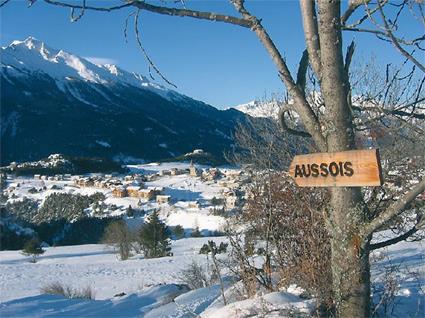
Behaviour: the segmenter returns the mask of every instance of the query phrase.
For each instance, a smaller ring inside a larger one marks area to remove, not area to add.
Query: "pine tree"
[[[173,233],[175,237],[175,239],[179,239],[184,238],[185,234],[184,229],[181,225],[178,225],[174,227],[173,232]]]
[[[32,256],[31,262],[34,263],[35,263],[38,256],[44,253],[44,250],[42,249],[40,241],[36,238],[33,238],[26,242],[22,251],[23,254],[27,256]]]
[[[192,237],[201,237],[203,236],[201,232],[200,231],[199,226],[196,226],[194,230],[192,231],[191,236]]]
[[[171,255],[170,250],[170,236],[168,228],[164,223],[160,221],[157,210],[150,217],[148,222],[144,224],[141,228],[139,232],[139,241],[141,248],[144,252],[145,257],[150,258],[161,257]]]
[[[126,215],[129,217],[134,217],[134,210],[131,206],[130,204],[126,210]]]

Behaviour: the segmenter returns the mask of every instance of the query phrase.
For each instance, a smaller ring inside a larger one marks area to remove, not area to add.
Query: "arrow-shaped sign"
[[[368,186],[379,186],[383,184],[382,172],[380,162],[378,149],[371,150],[359,150],[331,153],[320,153],[295,156],[289,168],[289,172],[297,185],[303,187],[322,187],[345,186],[349,187]]]

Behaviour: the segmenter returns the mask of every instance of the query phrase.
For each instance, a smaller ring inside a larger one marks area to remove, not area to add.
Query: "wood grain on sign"
[[[289,168],[289,173],[299,187],[326,187],[345,186],[349,187],[366,186],[379,186],[383,184],[382,173],[379,156],[379,152],[376,148],[371,150],[357,150],[333,153],[320,153],[295,156]]]

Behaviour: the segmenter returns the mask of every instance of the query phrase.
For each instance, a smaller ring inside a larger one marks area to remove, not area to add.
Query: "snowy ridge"
[[[22,75],[37,73],[44,73],[50,76],[57,82],[58,86],[64,88],[64,83],[74,80],[80,80],[93,83],[105,85],[117,83],[134,86],[140,88],[151,90],[160,95],[167,98],[175,98],[179,94],[157,84],[149,82],[147,78],[139,74],[128,72],[112,64],[97,65],[85,59],[62,50],[58,50],[50,47],[43,42],[38,40],[33,37],[29,37],[23,41],[14,40],[9,46],[1,47],[1,73],[11,72]]]
[[[231,107],[240,111],[253,117],[262,117],[262,118],[266,117],[277,118],[280,110],[283,105],[277,101],[263,102],[256,100],[254,100],[247,103]]]

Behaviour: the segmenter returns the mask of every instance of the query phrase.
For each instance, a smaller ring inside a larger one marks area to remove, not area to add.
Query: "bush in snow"
[[[201,233],[199,228],[197,225],[193,231],[192,230],[191,237],[203,237],[202,233]]]
[[[330,269],[330,243],[323,215],[323,209],[328,199],[328,193],[324,190],[299,188],[283,174],[276,172],[268,172],[255,175],[249,187],[249,196],[240,215],[235,216],[233,223],[235,229],[229,233],[229,240],[232,246],[232,254],[237,266],[230,269],[238,275],[244,286],[246,295],[252,296],[256,294],[260,286],[270,291],[277,290],[295,284],[305,290],[307,294],[317,299],[319,311],[327,312],[332,305],[332,275]],[[241,228],[249,229],[242,232]]]
[[[122,220],[118,220],[111,223],[105,228],[104,236],[102,241],[107,244],[111,244],[116,247],[120,255],[121,260],[125,260],[129,258],[131,254],[132,235],[126,223]]]
[[[41,292],[45,294],[56,295],[64,296],[64,297],[72,299],[94,299],[94,292],[90,286],[85,287],[80,289],[75,288],[62,284],[58,282],[53,282],[41,288]]]
[[[170,240],[170,235],[168,227],[159,219],[157,210],[149,216],[149,221],[142,226],[139,231],[138,236],[138,240],[142,250],[143,250],[145,257],[150,258],[169,256],[171,255]]]
[[[181,273],[181,278],[182,282],[188,285],[191,289],[195,289],[202,288],[209,286],[210,278],[209,280],[208,275],[206,271],[202,266],[194,261],[192,261],[192,262],[188,267],[188,268],[183,270]]]
[[[32,256],[31,262],[34,263],[35,263],[38,256],[44,253],[44,250],[42,249],[40,241],[36,238],[32,238],[32,239],[26,242],[22,251],[23,254],[27,256]]]
[[[228,243],[221,242],[219,246],[217,247],[216,243],[213,241],[208,241],[208,243],[204,244],[201,248],[199,252],[201,254],[207,254],[211,253],[215,255],[224,253],[227,251]]]
[[[223,281],[221,276],[220,269],[216,255],[219,254],[224,253],[228,250],[227,249],[228,244],[226,243],[221,242],[219,246],[217,246],[215,242],[210,240],[208,243],[203,245],[200,250],[200,254],[212,255],[211,256],[214,267],[214,276],[217,277],[220,283],[222,299],[223,299],[223,302],[226,306],[227,302],[224,293],[224,288]]]

